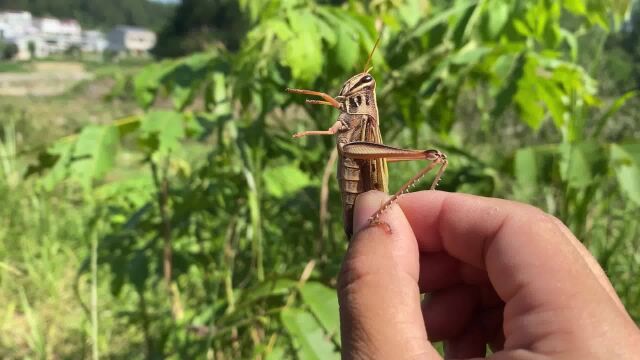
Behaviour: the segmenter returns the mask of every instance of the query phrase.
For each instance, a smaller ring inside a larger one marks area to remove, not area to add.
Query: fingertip
[[[369,226],[369,219],[385,202],[390,197],[382,191],[372,190],[357,196],[354,206],[353,224],[354,226],[354,234],[356,234],[365,228]]]

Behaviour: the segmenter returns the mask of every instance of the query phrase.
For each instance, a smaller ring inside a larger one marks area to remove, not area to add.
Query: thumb
[[[416,239],[408,222],[399,206],[393,204],[379,219],[389,225],[391,232],[380,226],[368,227],[368,218],[389,198],[385,193],[371,191],[357,196],[354,212],[354,228],[355,234],[351,241],[340,272],[338,293],[340,309],[343,358],[411,358],[428,355],[430,359],[439,357],[428,341],[420,305],[420,293],[418,285],[419,267],[419,253]]]

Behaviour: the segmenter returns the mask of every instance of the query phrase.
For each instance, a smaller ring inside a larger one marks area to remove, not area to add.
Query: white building
[[[17,46],[18,51],[15,57],[18,60],[28,60],[33,57],[37,58],[41,58],[50,55],[50,49],[48,45],[39,35],[35,34],[30,34],[17,37],[9,40]]]
[[[83,52],[96,53],[101,53],[106,50],[109,44],[104,33],[100,31],[96,30],[90,30],[86,31],[82,31],[82,35],[81,49]]]
[[[32,57],[38,58],[65,52],[74,47],[84,52],[100,53],[108,49],[116,53],[137,55],[146,54],[156,45],[156,34],[148,29],[129,26],[117,26],[108,35],[96,30],[83,31],[79,23],[72,19],[59,19],[51,17],[34,18],[30,12],[24,11],[0,11],[0,40],[15,44],[18,48],[17,59],[26,61]]]
[[[67,50],[74,45],[80,47],[82,40],[82,31],[81,27],[77,21],[70,19],[62,20],[50,17],[45,17],[43,18],[37,18],[33,20],[34,25],[38,31],[38,34],[47,45],[49,53],[60,53]]]
[[[156,34],[150,30],[142,28],[129,26],[116,26],[107,36],[107,38],[109,43],[108,50],[118,53],[127,53],[135,55],[140,55],[148,53],[156,44]]]
[[[0,39],[12,39],[21,36],[35,33],[37,31],[34,27],[31,13],[26,11],[5,11],[0,13]]]

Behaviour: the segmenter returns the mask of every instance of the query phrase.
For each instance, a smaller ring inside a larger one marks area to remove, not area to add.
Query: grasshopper
[[[387,232],[391,232],[390,226],[380,220],[380,216],[404,193],[430,171],[439,164],[439,168],[430,189],[434,190],[448,164],[447,155],[437,150],[414,150],[398,148],[383,144],[379,126],[379,120],[375,89],[376,83],[368,67],[380,39],[379,37],[369,55],[363,71],[353,76],[344,83],[337,97],[333,97],[323,92],[299,89],[286,89],[288,93],[316,96],[323,100],[307,99],[305,103],[332,106],[340,111],[337,121],[327,130],[319,130],[305,131],[294,134],[294,138],[312,135],[335,135],[339,157],[338,166],[338,179],[342,196],[344,228],[349,239],[353,234],[353,210],[356,197],[361,193],[371,190],[378,190],[388,193],[388,173],[387,162],[414,160],[426,160],[430,163],[409,180],[376,211],[369,219],[369,226],[383,226]]]

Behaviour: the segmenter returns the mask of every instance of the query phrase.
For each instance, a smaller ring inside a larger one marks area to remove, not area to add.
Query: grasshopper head
[[[375,79],[367,72],[360,73],[352,77],[345,82],[338,96],[348,97],[355,94],[366,90],[370,91],[374,91],[376,84]]]

